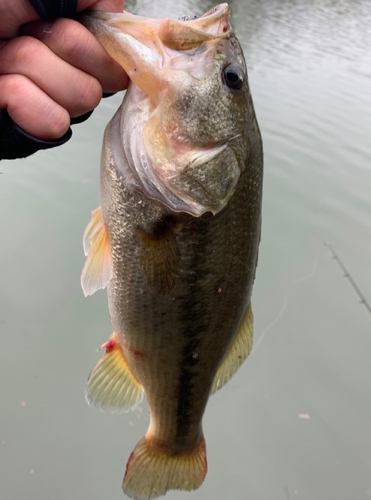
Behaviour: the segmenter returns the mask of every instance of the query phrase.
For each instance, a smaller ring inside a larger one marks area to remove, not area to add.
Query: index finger
[[[111,93],[126,89],[128,82],[128,78],[122,67],[110,57],[95,37],[81,24],[76,21],[68,19],[58,19],[54,22],[40,21],[31,23],[23,27],[22,33],[38,39],[62,60],[90,75],[94,76],[101,84],[104,92]]]

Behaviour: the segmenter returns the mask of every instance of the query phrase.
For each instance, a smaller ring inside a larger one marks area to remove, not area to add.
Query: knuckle
[[[102,97],[102,88],[99,82],[95,78],[90,76],[84,75],[80,84],[78,93],[77,98],[85,112],[85,111],[93,109],[98,105]]]
[[[17,71],[21,68],[37,62],[39,51],[42,44],[40,41],[28,36],[21,37],[10,40],[3,48],[2,61],[1,65],[5,73]]]
[[[26,129],[30,127],[29,133],[33,135],[31,123],[36,118],[38,123],[37,129],[42,128],[46,130],[49,139],[55,139],[62,136],[68,128],[70,123],[70,118],[68,113],[64,108],[42,93],[38,91],[34,84],[26,77],[22,75],[7,75],[4,79],[1,91],[8,96],[7,101],[7,109],[12,116],[23,119],[24,123],[21,127]]]
[[[55,24],[57,43],[61,50],[63,59],[67,60],[74,60],[76,61],[82,58],[86,53],[89,43],[89,33],[80,23],[60,18]]]
[[[59,106],[52,106],[50,110],[45,110],[46,112],[45,120],[48,124],[48,130],[51,138],[58,139],[56,138],[62,137],[64,133],[68,130],[70,124],[70,120],[68,112],[63,108]]]
[[[11,74],[13,75],[8,75],[6,79],[4,79],[4,87],[3,92],[8,95],[8,105],[16,109],[21,106],[21,103],[24,102],[24,98],[28,96],[27,95],[30,83],[30,82],[26,76],[15,74]]]

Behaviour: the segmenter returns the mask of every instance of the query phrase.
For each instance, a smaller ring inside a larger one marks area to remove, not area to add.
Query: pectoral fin
[[[143,395],[142,387],[132,373],[126,361],[118,341],[115,332],[108,342],[101,347],[106,348],[106,352],[97,364],[89,376],[85,392],[87,401],[89,405],[95,406],[105,411],[118,412],[124,412],[134,407],[142,401]]]
[[[178,268],[179,256],[175,236],[171,228],[164,222],[159,222],[155,229],[150,233],[138,228],[137,232],[140,243],[139,254],[140,263],[143,273],[151,287],[155,290],[161,293],[168,293],[174,288]]]
[[[85,296],[91,295],[99,289],[104,289],[107,285],[111,276],[111,268],[110,247],[107,229],[104,221],[102,215],[101,207],[99,207],[92,212],[91,219],[84,233],[83,238],[84,253],[87,257],[81,276],[81,285]]]
[[[244,317],[241,323],[239,330],[234,339],[219,368],[215,377],[211,393],[215,392],[224,386],[233,376],[243,363],[248,356],[251,350],[253,341],[253,312],[252,314],[251,303],[247,309]]]

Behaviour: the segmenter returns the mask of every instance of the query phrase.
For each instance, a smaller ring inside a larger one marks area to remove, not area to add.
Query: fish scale
[[[123,485],[126,494],[139,500],[154,498],[171,489],[191,490],[199,487],[205,477],[207,466],[202,419],[210,394],[227,383],[249,354],[252,345],[253,325],[251,298],[260,241],[262,185],[262,143],[248,86],[246,66],[241,49],[229,23],[229,7],[223,3],[199,18],[186,20],[155,20],[122,14],[94,13],[82,19],[110,54],[121,64],[132,80],[121,107],[106,128],[101,163],[101,208],[94,211],[84,237],[84,248],[90,248],[82,275],[82,286],[86,296],[107,285],[109,310],[114,332],[105,346],[106,352],[90,375],[86,391],[87,402],[110,411],[124,411],[137,405],[145,393],[150,413],[149,429],[132,453],[127,464]]]

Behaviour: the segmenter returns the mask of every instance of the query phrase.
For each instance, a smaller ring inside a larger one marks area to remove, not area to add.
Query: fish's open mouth
[[[165,87],[168,77],[167,72],[162,71],[169,57],[167,50],[186,51],[210,43],[215,43],[231,34],[229,7],[225,2],[215,7],[199,18],[183,20],[146,18],[129,14],[111,13],[103,11],[92,11],[81,16],[80,20],[98,39],[109,54],[120,63],[132,81],[148,94],[155,98],[155,94]]]

